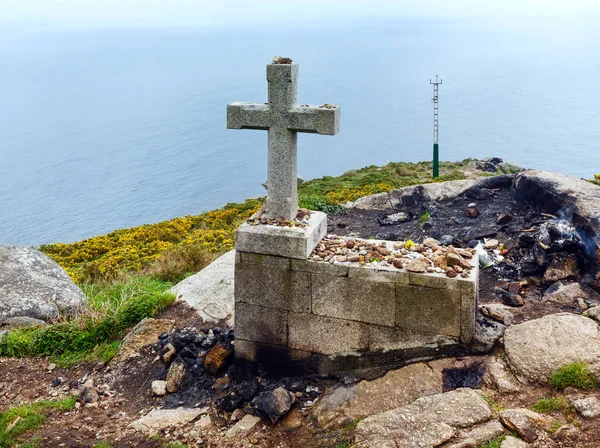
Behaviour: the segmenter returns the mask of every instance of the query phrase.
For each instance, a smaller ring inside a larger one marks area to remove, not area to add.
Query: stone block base
[[[298,374],[324,373],[385,365],[401,365],[413,360],[463,353],[474,336],[478,285],[478,266],[474,267],[469,278],[449,278],[442,274],[416,274],[389,267],[349,266],[285,256],[276,256],[244,252],[238,246],[235,271],[235,353],[238,361],[273,365],[283,369],[295,365]]]

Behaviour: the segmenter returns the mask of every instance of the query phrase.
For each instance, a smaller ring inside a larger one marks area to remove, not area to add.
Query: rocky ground
[[[155,319],[144,320],[125,338],[117,356],[108,364],[87,364],[68,369],[60,369],[41,358],[0,359],[0,412],[34,400],[78,396],[78,403],[70,411],[52,412],[42,427],[23,436],[22,441],[39,438],[38,447],[90,447],[94,446],[131,447],[203,446],[208,447],[426,447],[465,448],[558,447],[597,448],[600,444],[600,300],[592,232],[565,208],[550,207],[542,212],[517,199],[511,175],[479,182],[461,181],[428,188],[410,187],[406,193],[377,195],[350,204],[347,213],[330,217],[329,230],[348,238],[318,249],[314,256],[328,263],[384,263],[404,269],[415,259],[428,259],[425,270],[448,272],[450,254],[482,262],[477,338],[472,356],[418,362],[395,370],[346,373],[326,377],[270,378],[261,371],[232,363],[235,335],[224,316],[219,322],[208,322],[207,317],[222,315],[212,302],[202,302],[200,314],[180,300]],[[231,298],[230,270],[234,257],[227,256],[229,269],[215,271],[214,284],[226,284]],[[369,237],[401,242],[397,247],[364,244]],[[554,377],[557,368],[575,363],[575,369]],[[200,276],[195,279],[210,291],[209,279]],[[195,289],[189,279],[183,294]],[[485,247],[474,253],[478,241]]]
[[[208,356],[217,347],[228,348],[227,331],[195,332],[191,327],[206,328],[188,307],[180,303],[158,319],[138,326],[139,337],[129,338],[121,359],[106,365],[85,365],[72,369],[58,369],[44,359],[4,359],[0,361],[0,410],[41,399],[54,399],[70,395],[79,396],[78,404],[72,411],[50,414],[45,426],[26,437],[39,437],[43,447],[91,447],[103,441],[114,447],[166,447],[168,442],[178,441],[188,446],[225,447],[349,447],[356,441],[359,447],[429,446],[476,447],[501,435],[518,435],[517,440],[507,439],[503,446],[562,447],[597,447],[600,441],[600,406],[597,389],[581,390],[571,387],[561,391],[546,383],[546,375],[559,365],[584,355],[596,373],[600,373],[600,339],[596,322],[586,317],[563,313],[510,326],[504,338],[504,347],[498,345],[490,355],[444,359],[414,364],[388,372],[376,378],[360,378],[351,374],[327,378],[307,378],[280,380],[249,376],[231,366],[225,356]],[[180,361],[193,370],[198,354],[188,358],[189,343],[181,344],[201,335],[203,342],[216,334],[219,342],[206,352],[199,343],[197,353],[204,352],[204,372],[188,373],[186,380],[177,374]],[[542,399],[558,400],[559,405],[544,412],[531,410]],[[167,338],[163,332],[174,325],[183,331],[174,330]]]

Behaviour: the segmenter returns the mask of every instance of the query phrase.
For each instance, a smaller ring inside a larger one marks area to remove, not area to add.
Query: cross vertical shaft
[[[298,209],[297,180],[297,133],[286,128],[274,127],[268,130],[268,192],[267,201],[265,207],[265,212],[268,216],[277,217],[288,217],[285,219],[291,219],[296,216]],[[281,151],[277,149],[284,146],[287,150]]]

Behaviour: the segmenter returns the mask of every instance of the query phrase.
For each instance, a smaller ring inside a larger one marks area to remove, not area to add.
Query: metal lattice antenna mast
[[[438,75],[437,75],[434,83],[430,78],[430,82],[433,86],[433,178],[439,177],[439,146],[438,142],[439,132],[438,122],[439,114],[439,85],[443,84],[440,78],[438,82]]]

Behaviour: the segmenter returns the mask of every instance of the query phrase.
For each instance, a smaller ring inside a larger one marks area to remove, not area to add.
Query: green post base
[[[439,146],[436,142],[433,145],[433,178],[437,178],[439,175]]]

